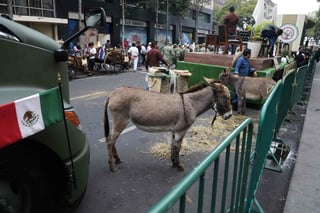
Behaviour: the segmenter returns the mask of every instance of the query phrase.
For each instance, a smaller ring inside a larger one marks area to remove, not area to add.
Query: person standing
[[[152,42],[149,42],[146,48],[147,53],[152,49],[151,46]]]
[[[235,12],[235,7],[233,6],[232,5],[229,9],[229,14],[227,14],[224,18],[223,24],[226,25],[228,37],[231,39],[235,39],[236,38],[237,30],[237,26],[239,22],[239,18],[237,14]],[[236,46],[232,45],[232,54],[236,53],[235,52],[235,47]]]
[[[251,56],[251,49],[248,49],[248,48],[244,50],[242,54],[237,60],[235,64],[234,74],[236,75],[243,76],[252,76],[257,77],[256,69],[255,68],[251,68],[250,62],[249,60]],[[234,92],[234,97],[232,101],[232,104],[234,108],[234,110],[237,110],[238,102],[238,98],[236,94],[236,92]]]
[[[88,67],[89,71],[93,71],[94,69],[95,58],[97,53],[97,51],[95,47],[94,46],[94,42],[90,42],[88,45],[87,52],[86,50],[86,55],[88,62]]]
[[[142,44],[141,47],[141,54],[142,58],[141,65],[145,65],[145,59],[147,52],[147,50],[145,44]]]
[[[76,56],[81,56],[81,49],[80,42],[78,42],[74,45],[73,50],[73,55]]]
[[[173,62],[174,53],[173,52],[173,48],[171,43],[169,43],[163,47],[162,50],[163,51],[160,51],[163,56],[164,60],[168,62],[170,64],[174,63]]]
[[[161,54],[160,49],[159,51],[158,46],[156,42],[152,42],[151,45],[151,49],[147,52],[146,63],[145,68],[146,66],[146,70],[148,70],[148,68],[153,66],[156,67],[160,67],[160,62],[164,63],[165,65],[169,67],[169,64],[166,62]]]
[[[235,64],[234,74],[236,74],[240,76],[247,76],[251,75],[255,77],[257,76],[256,70],[255,68],[251,68],[250,62],[249,60],[251,56],[251,49],[248,48],[244,50],[242,54],[237,60]]]
[[[142,63],[142,51],[141,53],[142,49],[141,42],[139,41],[137,41],[136,47],[137,47],[139,52],[138,57],[138,67],[140,67]]]
[[[105,51],[109,51],[111,47],[110,39],[109,41],[108,39],[105,45]]]
[[[266,24],[261,31],[261,36],[264,38],[268,38],[269,43],[268,48],[268,53],[269,57],[273,57],[274,47],[275,43],[277,39],[283,32],[283,30],[272,24]]]
[[[137,69],[139,57],[139,51],[137,47],[136,48],[136,44],[137,43],[133,42],[131,47],[129,48],[128,53],[131,61],[133,65],[133,71],[136,71]]]

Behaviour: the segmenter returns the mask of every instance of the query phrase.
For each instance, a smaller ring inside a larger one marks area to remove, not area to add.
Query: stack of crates
[[[170,90],[170,76],[166,68],[158,67],[151,67],[150,69],[149,67],[149,71],[147,74],[146,79],[148,86],[148,90],[151,91],[159,92],[164,93],[168,93]]]
[[[185,91],[188,90],[188,81],[190,77],[192,74],[187,70],[171,70],[176,76],[176,92],[180,93]]]
[[[148,90],[163,93],[167,93],[176,92],[180,93],[186,91],[188,88],[188,80],[191,75],[191,73],[187,70],[169,70],[165,68],[159,67],[150,67],[146,77],[146,81],[148,85]]]

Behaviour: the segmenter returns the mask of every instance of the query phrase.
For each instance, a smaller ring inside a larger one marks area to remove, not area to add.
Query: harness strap
[[[181,97],[182,101],[183,109],[184,117],[184,121],[187,123],[186,111],[185,106],[184,100],[183,93],[179,93]]]

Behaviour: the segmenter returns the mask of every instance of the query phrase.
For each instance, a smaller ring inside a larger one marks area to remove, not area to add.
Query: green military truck
[[[78,205],[86,190],[89,171],[89,143],[74,109],[70,103],[67,64],[68,53],[64,48],[68,43],[88,29],[96,26],[105,22],[105,11],[101,9],[88,10],[85,14],[85,27],[79,32],[72,36],[61,46],[54,40],[38,32],[18,23],[3,15],[0,18],[0,45],[1,49],[0,56],[1,71],[0,84],[0,212],[33,213],[55,213],[64,212]],[[43,127],[36,127],[35,123],[42,123]],[[38,112],[37,106],[42,111]]]

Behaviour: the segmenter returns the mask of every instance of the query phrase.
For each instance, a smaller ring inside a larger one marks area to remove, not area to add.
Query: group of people
[[[148,67],[155,66],[159,67],[161,63],[167,66],[172,65],[176,65],[177,61],[184,59],[184,53],[190,50],[184,45],[180,45],[168,43],[160,48],[157,42],[149,42],[147,47],[138,41],[132,43],[130,47],[128,47],[128,54],[134,71],[141,66],[145,66],[148,70]]]
[[[273,24],[266,24],[261,31],[261,37],[267,39],[268,39],[268,56],[273,58],[274,54],[274,46],[278,38],[283,32],[283,30]],[[226,25],[228,37],[232,39],[233,37],[234,39],[237,33],[237,26],[239,22],[239,18],[237,14],[235,12],[235,8],[236,7],[232,6],[229,9],[229,14],[227,14],[224,18],[223,24]],[[231,47],[232,49],[232,54],[236,53],[235,52],[235,47]]]
[[[297,63],[297,67],[300,67],[308,64],[310,57],[311,59],[311,54],[308,50],[303,48],[304,47],[300,47],[298,51],[293,55]]]

